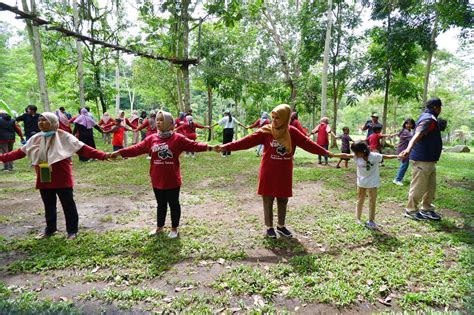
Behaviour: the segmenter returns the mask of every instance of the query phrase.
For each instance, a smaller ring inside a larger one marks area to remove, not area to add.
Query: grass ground
[[[0,173],[0,313],[136,312],[241,313],[303,313],[425,311],[473,312],[473,286],[474,154],[444,154],[438,166],[438,191],[436,204],[444,217],[441,222],[413,222],[402,216],[408,188],[390,184],[397,170],[397,161],[388,161],[382,170],[383,184],[379,191],[377,219],[382,228],[378,233],[355,224],[355,170],[351,162],[349,170],[334,168],[335,161],[328,167],[315,165],[315,158],[299,149],[296,154],[294,177],[294,195],[289,204],[288,225],[297,235],[293,240],[265,240],[261,202],[256,192],[259,162],[253,151],[239,152],[226,160],[213,153],[199,154],[195,160],[182,158],[183,187],[181,197],[183,212],[180,240],[169,240],[166,236],[151,237],[147,235],[156,223],[156,207],[149,181],[147,160],[143,157],[113,162],[81,163],[74,157],[75,195],[80,215],[80,236],[74,243],[65,241],[63,215],[58,216],[58,225],[63,231],[50,239],[38,241],[33,237],[44,225],[41,199],[34,189],[34,175],[26,160],[17,161],[15,173]]]

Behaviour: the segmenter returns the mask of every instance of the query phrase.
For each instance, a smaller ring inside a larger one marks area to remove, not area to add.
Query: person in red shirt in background
[[[0,154],[8,153],[12,151],[15,142],[16,134],[18,134],[23,144],[25,143],[25,138],[24,140],[23,134],[20,127],[16,123],[15,119],[12,119],[10,115],[6,111],[0,110]],[[13,162],[4,162],[4,171],[13,171]]]
[[[145,119],[141,125],[137,128],[136,127],[136,131],[139,131],[145,128],[147,128],[146,137],[151,136],[149,135],[155,134],[157,133],[156,116],[156,112],[153,110],[151,110],[148,118]]]
[[[335,138],[336,136],[332,130],[329,125],[329,118],[325,117],[324,117],[320,119],[320,124],[313,129],[313,131],[307,136],[310,136],[317,133],[318,135],[317,140],[317,144],[318,144],[322,147],[327,150],[329,146],[329,134],[333,135]],[[318,164],[322,164],[322,156],[318,154]],[[325,164],[326,165],[328,165],[328,156],[324,154]]]
[[[182,124],[175,129],[176,132],[182,134],[189,139],[195,141],[197,138],[196,128],[205,129],[211,129],[209,128],[211,127],[202,125],[193,121],[193,116],[186,116],[186,123]],[[186,152],[185,156],[187,157],[191,155],[194,159],[195,157],[195,152]]]
[[[176,129],[175,130],[177,133],[184,134],[184,130],[177,130],[181,125],[186,123],[186,114],[184,112],[180,112],[179,115],[179,116],[175,121],[175,125]]]
[[[276,233],[284,237],[292,237],[292,234],[285,226],[288,198],[292,196],[293,158],[296,146],[298,146],[307,151],[314,154],[328,155],[333,156],[333,154],[312,141],[293,126],[289,126],[291,110],[290,106],[286,104],[280,104],[271,111],[272,123],[263,127],[251,135],[245,137],[238,141],[215,147],[215,151],[219,152],[224,151],[231,151],[244,150],[255,146],[259,144],[264,144],[264,150],[259,173],[259,177],[258,194],[262,196],[263,200],[265,223],[267,230],[266,235],[271,238],[277,238]],[[273,205],[275,197],[277,199],[278,215],[278,221],[277,232],[273,227]]]
[[[103,130],[104,131],[103,136],[103,140],[104,144],[111,144],[111,135],[110,131],[113,126],[115,125],[115,121],[113,120],[108,112],[105,112],[102,117],[98,124]]]
[[[65,113],[58,109],[55,113],[58,118],[59,122],[59,129],[63,130],[69,133],[72,133],[72,128],[71,130],[70,124],[71,124],[68,118]]]
[[[269,116],[267,112],[263,112],[260,119],[256,120],[253,124],[245,128],[247,129],[258,128],[262,128],[262,127],[271,123],[269,119],[268,120]],[[261,152],[263,148],[263,146],[261,143],[257,148],[257,157],[260,157]]]
[[[372,152],[377,152],[381,154],[382,154],[382,146],[380,140],[383,138],[392,137],[396,135],[396,134],[391,135],[389,134],[381,134],[382,128],[381,126],[377,126],[373,128],[373,133],[367,138],[367,142],[370,150]],[[384,166],[384,163],[382,159],[381,166]]]
[[[73,196],[72,162],[70,157],[76,153],[89,158],[104,160],[110,156],[105,153],[94,149],[86,145],[71,134],[59,129],[59,122],[57,117],[54,113],[46,112],[41,114],[38,121],[38,125],[41,132],[33,136],[24,146],[19,149],[6,154],[0,155],[0,162],[6,162],[28,157],[35,168],[36,174],[36,188],[40,190],[40,194],[44,204],[45,209],[46,227],[45,231],[37,236],[37,240],[49,237],[57,231],[57,197],[59,197],[64,213],[66,221],[67,239],[72,240],[76,238],[78,230],[78,214],[75,202]]]
[[[139,141],[139,137],[140,133],[139,131],[135,131],[139,125],[139,119],[138,112],[137,110],[133,110],[131,114],[131,115],[130,119],[127,119],[127,125],[133,129],[132,144],[133,145],[138,143]]]
[[[122,125],[122,121],[120,118],[116,118],[118,119],[115,119],[115,125],[111,128],[112,129],[108,132],[113,133],[112,143],[113,149],[114,152],[124,148],[124,134],[126,130],[129,131],[133,131],[133,130],[129,128]]]
[[[299,121],[298,117],[298,113],[295,111],[291,114],[290,125],[294,127],[304,134],[306,134],[307,130],[306,132]]]
[[[168,237],[175,238],[179,237],[178,230],[181,214],[181,209],[179,198],[180,188],[182,184],[182,178],[180,172],[180,165],[179,156],[183,151],[192,152],[200,152],[213,149],[206,144],[193,141],[180,134],[173,131],[175,122],[171,114],[167,112],[160,111],[156,117],[156,124],[158,129],[158,133],[152,134],[136,145],[122,149],[111,154],[111,158],[115,158],[119,156],[126,157],[134,157],[143,154],[151,154],[150,169],[150,175],[153,188],[157,203],[157,228],[149,234],[156,235],[163,232],[166,218],[167,208],[169,204],[171,215],[172,227]]]

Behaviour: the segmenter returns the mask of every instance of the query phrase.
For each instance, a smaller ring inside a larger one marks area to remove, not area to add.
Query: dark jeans
[[[113,146],[113,150],[114,152],[119,150],[123,148],[123,146]]]
[[[5,154],[10,152],[14,150],[13,149],[14,143],[12,142],[2,142],[4,143],[0,143],[0,154]],[[11,162],[5,162],[3,163],[4,167],[4,170],[13,170],[13,161],[9,161]]]
[[[232,128],[226,128],[224,129],[223,130],[223,144],[225,144],[229,143],[233,141],[234,131],[234,129]],[[225,157],[227,155],[231,155],[231,152],[229,151],[225,151],[222,153]]]
[[[318,159],[319,163],[322,163],[322,156],[320,155],[318,155]],[[327,165],[328,161],[328,155],[324,155],[325,162]],[[328,149],[328,145],[323,145],[320,147],[322,147],[327,150]]]
[[[66,229],[68,234],[77,233],[78,229],[78,214],[75,202],[73,196],[73,188],[60,188],[56,189],[40,189],[41,198],[42,198],[45,208],[46,227],[45,232],[47,234],[51,234],[57,231],[57,195],[59,198],[64,212],[66,223]]]
[[[168,189],[164,190],[160,189],[154,189],[155,196],[157,201],[157,226],[162,228],[165,224],[166,217],[168,205],[169,205],[171,214],[172,227],[176,229],[179,225],[181,214],[181,208],[179,200],[180,187],[173,189]]]

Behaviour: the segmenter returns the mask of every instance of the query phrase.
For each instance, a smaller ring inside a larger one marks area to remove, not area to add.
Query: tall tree
[[[76,38],[75,43],[76,41],[77,63],[77,75],[79,86],[79,100],[81,108],[85,107],[85,102],[84,79],[84,70],[83,59],[82,44],[80,39]],[[80,22],[79,11],[77,3],[77,0],[72,0],[74,30],[80,33]]]
[[[47,86],[45,69],[42,51],[40,34],[39,33],[38,27],[34,25],[30,20],[26,19],[25,22],[26,22],[28,34],[35,62],[37,77],[40,90],[40,94],[42,103],[45,111],[50,111],[50,106]],[[23,10],[28,13],[35,15],[37,13],[35,0],[30,0],[31,10],[28,6],[27,0],[22,0]]]
[[[324,51],[323,62],[322,78],[321,95],[321,117],[325,117],[327,115],[326,110],[327,112],[327,97],[328,75],[328,70],[330,50],[331,39],[332,19],[332,12],[333,8],[332,4],[332,0],[328,0],[327,19],[327,27],[326,31]]]

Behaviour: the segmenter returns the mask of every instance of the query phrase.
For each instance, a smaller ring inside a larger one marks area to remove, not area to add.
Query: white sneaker
[[[400,186],[404,186],[404,184],[402,182],[398,181],[395,179],[391,182],[394,184]]]
[[[168,235],[169,238],[174,239],[178,238],[179,236],[179,232],[171,231]]]

